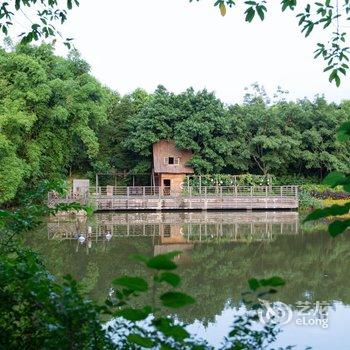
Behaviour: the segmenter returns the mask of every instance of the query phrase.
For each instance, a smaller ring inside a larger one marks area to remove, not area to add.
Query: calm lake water
[[[333,239],[327,234],[325,225],[317,224],[301,225],[298,212],[171,212],[165,213],[110,213],[96,214],[91,218],[61,218],[49,222],[36,232],[28,234],[27,243],[41,254],[50,272],[59,276],[70,274],[81,281],[87,293],[94,299],[102,302],[107,297],[113,278],[124,274],[145,276],[149,273],[137,262],[129,259],[130,254],[138,253],[151,256],[170,251],[183,251],[176,261],[179,266],[178,271],[182,278],[181,290],[195,297],[198,303],[177,312],[179,319],[190,324],[189,330],[200,337],[208,340],[211,345],[218,346],[229,331],[234,316],[241,311],[239,301],[242,293],[248,289],[247,280],[252,277],[261,278],[280,276],[286,280],[286,284],[278,293],[276,298],[292,309],[292,320],[282,327],[276,346],[297,345],[295,349],[303,349],[307,346],[317,349],[350,349],[350,238],[349,233]],[[301,325],[301,306],[307,306],[311,313]],[[329,304],[328,315],[316,315],[312,313]],[[317,319],[328,325],[317,324]]]

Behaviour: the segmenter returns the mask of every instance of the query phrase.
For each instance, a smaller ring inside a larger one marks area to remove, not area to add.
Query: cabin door
[[[164,195],[170,195],[171,185],[171,180],[169,179],[163,179],[163,191]]]

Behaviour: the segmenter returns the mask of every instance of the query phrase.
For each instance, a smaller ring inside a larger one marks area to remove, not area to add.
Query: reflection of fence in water
[[[223,224],[202,224],[188,225],[183,228],[183,236],[187,238],[187,241],[209,241],[214,240],[223,241],[225,240],[230,241],[271,240],[275,235],[292,234],[298,234],[298,222],[293,223],[245,223]]]
[[[76,239],[80,236],[86,237],[91,241],[104,241],[119,237],[155,237],[158,244],[179,244],[188,242],[221,241],[238,241],[269,240],[279,234],[298,234],[298,212],[257,212],[223,213],[207,212],[205,213],[135,213],[113,214],[102,214],[95,216],[95,222],[90,224],[85,218],[74,220],[60,220],[48,223],[48,232],[49,238],[64,239]]]
[[[298,222],[298,213],[293,211],[281,212],[241,211],[242,212],[222,211],[217,212],[213,211],[190,211],[188,212],[169,212],[165,213],[157,212],[144,212],[122,213],[101,213],[95,215],[96,221],[100,224],[135,224],[176,224],[217,223],[229,223],[263,223],[270,222],[274,223],[291,222]]]

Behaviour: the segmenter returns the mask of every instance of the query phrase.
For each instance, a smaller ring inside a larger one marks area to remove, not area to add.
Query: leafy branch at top
[[[0,3],[0,31],[5,35],[10,34],[11,28],[14,24],[21,25],[24,30],[20,35],[21,39],[21,43],[26,44],[43,38],[56,37],[63,37],[57,28],[57,25],[61,25],[67,21],[68,11],[72,9],[75,6],[79,6],[79,0],[9,0]],[[64,44],[70,49],[72,38],[64,38]],[[31,24],[24,25],[18,21],[22,14],[25,18],[27,23]],[[30,8],[36,13],[32,19],[28,14]]]
[[[334,83],[339,87],[341,83],[341,76],[345,76],[349,69],[349,55],[350,49],[347,43],[347,32],[341,31],[340,20],[350,21],[350,0],[336,1],[328,0],[308,2],[305,7],[295,14],[301,31],[307,38],[317,27],[326,30],[332,23],[335,28],[331,33],[328,43],[318,43],[315,52],[315,58],[322,57],[326,64],[323,72],[329,72],[329,81]],[[245,21],[251,23],[258,16],[262,22],[264,20],[267,12],[267,1],[263,0],[257,1],[248,0],[242,2],[245,6],[244,14],[245,16]],[[238,1],[228,0],[216,0],[213,5],[219,7],[221,15],[225,16],[227,11],[227,7],[232,7],[236,5]],[[296,11],[298,7],[298,0],[281,0],[280,3],[282,13],[287,10]],[[193,0],[188,1],[193,2]]]
[[[349,68],[347,63],[349,60],[349,47],[346,40],[346,33],[340,30],[340,20],[350,21],[350,0],[322,0],[307,3],[305,7],[296,14],[301,31],[307,38],[317,26],[324,30],[334,24],[335,28],[330,35],[329,43],[318,43],[315,53],[315,58],[322,57],[326,64],[324,71],[329,73],[329,81],[335,83],[338,87],[341,82],[341,76],[345,76]],[[57,28],[57,24],[63,24],[67,19],[68,11],[75,6],[79,6],[79,0],[9,0],[0,4],[0,30],[4,35],[8,35],[11,27],[14,23],[18,23],[19,14],[23,14],[30,23],[30,27],[25,29],[21,34],[21,43],[29,43],[44,38],[62,36]],[[265,19],[268,5],[266,0],[247,0],[242,2],[245,6],[244,14],[245,20],[250,23],[258,16],[262,21]],[[227,7],[233,7],[237,5],[237,0],[215,0],[213,5],[218,7],[222,16],[226,15]],[[282,13],[287,10],[296,11],[298,6],[298,0],[281,0],[280,3]],[[37,10],[33,20],[26,14],[28,8],[33,8]],[[72,38],[66,38],[63,43],[70,49]],[[192,2],[195,0],[188,0]]]

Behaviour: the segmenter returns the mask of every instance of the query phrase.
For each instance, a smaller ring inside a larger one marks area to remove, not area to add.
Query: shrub
[[[302,209],[315,209],[322,208],[322,202],[316,198],[313,197],[308,191],[301,189],[299,192],[299,208]]]

